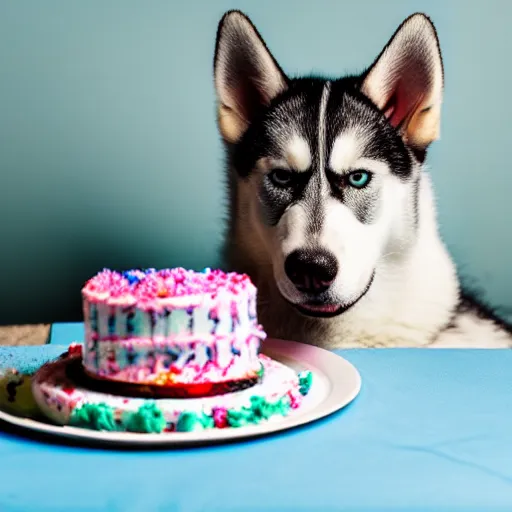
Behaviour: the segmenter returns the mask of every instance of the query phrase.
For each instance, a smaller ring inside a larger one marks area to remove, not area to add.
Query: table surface
[[[117,511],[249,512],[272,511],[286,512],[335,511],[512,511],[512,350],[363,349],[336,352],[355,364],[362,376],[362,391],[353,404],[331,417],[295,430],[269,437],[222,446],[156,451],[142,451],[89,448],[49,442],[0,431],[0,512]],[[65,344],[82,338],[83,328],[78,323],[52,326],[51,344]],[[40,347],[3,347],[0,356],[46,357],[59,351],[59,347],[48,345]]]
[[[0,325],[0,346],[42,345],[47,343],[48,341],[51,325],[47,324],[34,324],[30,325]]]

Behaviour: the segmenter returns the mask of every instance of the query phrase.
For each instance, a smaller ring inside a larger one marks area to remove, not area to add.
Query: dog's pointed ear
[[[386,116],[391,124],[399,129],[404,141],[421,152],[425,151],[428,145],[439,137],[441,108],[443,89],[443,64],[437,34],[434,26],[427,16],[417,13],[405,20],[395,33],[387,45],[363,78],[361,90]]]
[[[288,79],[272,56],[258,32],[249,19],[242,13],[238,11],[230,11],[224,15],[219,25],[217,36],[214,64],[214,76],[218,102],[218,120],[220,132],[227,142],[237,142],[249,125],[258,109],[269,104],[277,95],[285,91],[288,86]]]

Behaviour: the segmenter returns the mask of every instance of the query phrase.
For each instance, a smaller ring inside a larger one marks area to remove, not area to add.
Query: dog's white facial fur
[[[339,270],[331,289],[332,301],[342,306],[352,303],[369,284],[381,258],[392,257],[399,246],[402,250],[413,241],[413,223],[402,214],[410,207],[406,203],[413,196],[412,183],[404,184],[390,172],[388,165],[382,161],[364,158],[365,134],[350,131],[341,134],[336,138],[329,156],[329,167],[342,177],[353,169],[365,169],[373,173],[371,186],[378,195],[378,210],[373,223],[362,223],[350,208],[331,196],[325,178],[322,183],[322,198],[325,212],[321,230],[315,235],[308,234],[308,224],[307,197],[288,208],[279,221],[274,231],[266,235],[272,238],[270,254],[272,258],[274,275],[279,290],[288,301],[297,304],[303,303],[303,296],[288,278],[284,270],[284,263],[287,257],[296,250],[306,249],[314,244],[329,251],[337,257]],[[293,145],[301,148],[298,153],[306,159],[311,153],[304,138],[295,137]],[[255,224],[261,221],[257,218]]]

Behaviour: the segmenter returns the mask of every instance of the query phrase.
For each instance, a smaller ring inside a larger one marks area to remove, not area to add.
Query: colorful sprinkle
[[[82,354],[83,348],[81,344],[77,343],[71,343],[68,348],[68,354],[71,355],[82,356]]]
[[[152,268],[144,270],[129,270],[120,272],[104,269],[86,282],[82,292],[92,302],[112,299],[113,302],[134,301],[142,304],[161,299],[191,295],[207,295],[214,296],[223,290],[236,294],[248,289],[252,290],[254,286],[247,274],[227,273],[220,270],[212,270],[207,268],[200,272],[178,268],[157,270]]]
[[[300,405],[301,404],[303,395],[301,393],[294,390],[289,390],[288,392],[288,396],[290,401],[290,405],[291,409],[297,409]]]
[[[218,407],[213,409],[213,414],[214,426],[217,428],[225,428],[229,426],[227,420],[227,409]]]
[[[264,366],[263,364],[260,364],[260,368],[259,369],[256,373],[258,380],[262,380],[264,376],[265,371]]]

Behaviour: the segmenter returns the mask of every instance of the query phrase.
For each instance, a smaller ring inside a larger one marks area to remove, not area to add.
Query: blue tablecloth
[[[46,443],[0,432],[0,512],[66,512],[95,511],[149,512],[158,511],[207,512],[418,511],[512,511],[512,351],[456,350],[380,349],[339,351],[360,370],[363,384],[361,394],[351,406],[327,419],[287,433],[242,443],[203,448],[156,451],[126,451],[88,448]],[[50,345],[43,347],[2,349],[0,359],[13,354],[33,365],[34,358],[49,356],[59,349]],[[51,343],[65,344],[81,337],[81,326],[54,326]]]

